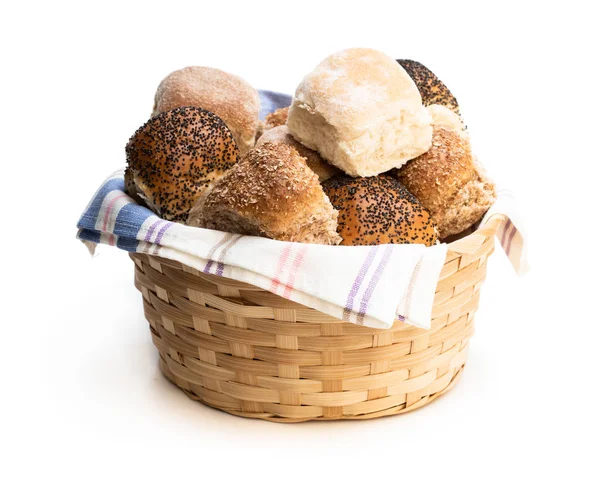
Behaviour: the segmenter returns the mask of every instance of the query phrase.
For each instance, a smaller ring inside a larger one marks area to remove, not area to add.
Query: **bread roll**
[[[200,199],[190,214],[188,221],[190,225],[246,235],[261,236],[284,241],[327,244],[337,244],[341,239],[336,232],[337,214],[322,189],[315,174],[308,168],[304,160],[293,147],[280,143],[266,142],[248,153],[228,174],[215,184],[207,194]]]
[[[369,49],[349,49],[329,56],[307,75],[297,88],[288,116],[287,125],[293,137],[306,146],[319,152],[322,157],[351,176],[372,176],[400,166],[428,150],[431,143],[430,115],[422,105],[418,89],[408,75],[395,60],[377,51]]]
[[[219,117],[203,109],[191,107],[184,107],[161,113],[147,122],[131,137],[126,147],[127,167],[125,178],[126,190],[134,199],[143,201],[162,218],[178,222],[185,222],[193,205],[210,183],[219,178],[237,162],[239,155],[236,144],[230,131]]]
[[[263,120],[259,120],[255,136],[255,146],[256,144],[256,143],[260,138],[265,131],[265,123]]]
[[[278,109],[271,113],[266,116],[265,121],[265,130],[271,129],[275,127],[281,126],[286,124],[287,119],[289,111],[289,107],[284,107],[279,109]]]
[[[339,211],[337,231],[342,238],[341,245],[373,245],[390,243],[397,244],[417,243],[431,246],[437,242],[437,233],[429,214],[409,191],[392,177],[384,175],[367,178],[351,178],[345,175],[332,178],[323,184],[323,188],[335,208]]]
[[[495,187],[474,160],[468,138],[446,126],[434,126],[432,148],[426,153],[406,164],[402,169],[395,171],[397,177],[419,200],[430,212],[437,226],[441,238],[460,233],[478,221],[489,208],[495,199]]]
[[[212,112],[223,120],[233,134],[241,155],[245,154],[254,144],[259,118],[260,102],[258,92],[250,85],[240,77],[214,68],[193,66],[181,69],[172,73],[162,80],[156,92],[153,115],[178,107],[189,106],[199,107]]]
[[[432,119],[431,123],[433,126],[438,125],[443,125],[462,134],[465,128],[461,118],[457,114],[446,107],[441,105],[434,104],[426,107]]]
[[[257,147],[267,142],[278,142],[293,147],[302,157],[306,158],[306,163],[311,170],[317,174],[320,183],[342,172],[339,169],[325,162],[318,153],[304,146],[293,138],[290,134],[287,126],[281,125],[266,131],[256,143]]]
[[[258,141],[264,133],[272,129],[286,124],[287,117],[288,115],[289,107],[283,107],[274,111],[266,116],[264,121],[259,121],[256,137],[256,141]]]
[[[151,202],[147,203],[144,198],[142,198],[143,193],[141,191],[136,185],[134,181],[134,173],[131,166],[126,166],[124,173],[124,178],[125,192],[139,204],[145,206],[146,206],[156,212],[156,210],[154,206]]]
[[[406,71],[415,83],[419,91],[422,98],[423,105],[428,106],[435,104],[444,106],[451,110],[460,116],[460,110],[456,99],[443,82],[430,70],[419,62],[406,59],[396,60]]]

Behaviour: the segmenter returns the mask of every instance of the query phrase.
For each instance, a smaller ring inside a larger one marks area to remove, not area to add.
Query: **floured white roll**
[[[336,53],[323,60],[298,86],[289,112],[287,124],[291,134],[304,145],[319,152],[321,156],[351,176],[373,176],[401,166],[408,161],[424,153],[430,148],[432,135],[431,118],[427,110],[423,107],[420,94],[415,84],[403,68],[393,59],[380,52],[371,49],[353,48]]]
[[[444,106],[435,104],[427,106],[427,109],[432,119],[431,124],[434,125],[446,126],[458,132],[463,132],[465,128],[461,118],[456,113]]]

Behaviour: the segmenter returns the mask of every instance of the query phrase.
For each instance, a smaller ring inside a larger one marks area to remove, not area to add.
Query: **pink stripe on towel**
[[[292,269],[287,283],[284,290],[283,297],[289,299],[292,291],[294,283],[300,267],[303,261],[307,249],[306,245],[298,251],[296,256],[292,265]]]

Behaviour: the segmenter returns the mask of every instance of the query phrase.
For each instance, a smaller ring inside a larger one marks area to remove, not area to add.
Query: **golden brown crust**
[[[259,121],[256,134],[256,143],[261,138],[264,133],[272,129],[286,124],[288,114],[289,110],[289,107],[285,107],[283,108],[277,109],[273,112],[267,115],[264,121]]]
[[[286,124],[287,119],[289,110],[289,107],[284,107],[279,109],[278,109],[271,113],[266,116],[265,121],[265,130],[271,129],[275,127],[281,126]]]
[[[285,241],[297,241],[327,244],[337,244],[339,237],[335,232],[337,214],[324,194],[316,176],[307,166],[304,158],[291,146],[279,143],[267,142],[249,152],[224,178],[217,182],[191,213],[188,224],[225,231],[259,235]]]
[[[316,152],[306,147],[292,137],[287,126],[281,125],[266,131],[256,143],[257,147],[267,142],[278,142],[293,147],[302,157],[306,158],[306,163],[311,170],[316,173],[321,183],[336,175],[341,173],[341,170],[329,164]]]
[[[265,131],[265,125],[264,121],[260,120],[259,119],[255,136],[255,144],[260,139]]]
[[[144,205],[144,201],[138,194],[138,190],[135,184],[134,179],[134,173],[131,167],[127,166],[124,172],[124,180],[125,190],[128,195],[136,201],[139,205]]]
[[[437,237],[435,226],[428,212],[422,207],[414,196],[396,180],[385,175],[363,178],[353,178],[346,176],[339,176],[331,179],[323,184],[323,188],[335,208],[339,211],[338,222],[338,232],[342,238],[342,245],[373,245],[390,243],[395,244],[415,243],[430,246],[436,243]]]
[[[435,104],[445,106],[460,116],[459,106],[455,97],[441,80],[430,70],[422,64],[416,61],[407,59],[396,60],[406,71],[415,83],[421,95],[424,107]]]
[[[410,161],[403,167],[393,173],[419,200],[430,212],[437,225],[441,238],[463,231],[478,221],[493,202],[495,195],[494,186],[475,164],[468,139],[460,133],[445,126],[434,126],[432,146],[428,152]]]
[[[434,126],[431,150],[426,153],[412,160],[403,167],[395,172],[400,180],[430,211],[437,213],[451,197],[455,195],[462,186],[473,178],[474,174],[473,160],[469,141],[461,136],[456,132],[444,126]]]
[[[228,176],[227,181],[222,182],[221,186],[216,186],[211,193],[211,198],[241,211],[258,208],[258,213],[264,213],[272,210],[284,213],[297,210],[299,203],[289,197],[317,191],[318,183],[314,176],[306,170],[299,154],[286,146],[272,143],[268,143],[251,152]],[[276,178],[262,178],[271,176],[276,174]]]
[[[258,93],[255,89],[240,77],[214,68],[193,66],[175,71],[162,80],[156,92],[153,115],[178,107],[189,106],[199,107],[209,111],[221,118],[232,132],[242,156],[253,146],[258,123],[260,104]]]
[[[237,162],[239,154],[236,144],[231,133],[220,118],[203,109],[191,107],[183,107],[164,112],[151,119],[131,137],[126,147],[127,162],[126,179],[126,190],[135,200],[142,198],[148,206],[157,212],[162,218],[178,222],[186,222],[191,207],[211,182],[220,177]]]

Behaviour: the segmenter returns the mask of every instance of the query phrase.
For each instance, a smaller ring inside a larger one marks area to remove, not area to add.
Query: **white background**
[[[591,2],[478,2],[474,4],[418,2],[310,2],[219,2],[164,2],[160,4],[27,2],[0,8],[2,210],[2,320],[0,432],[1,487],[315,487],[549,487],[598,487],[599,287],[598,201],[599,131],[598,18]],[[138,292],[133,288],[133,266],[124,252],[106,248],[94,260],[74,237],[76,221],[95,189],[110,172],[124,165],[124,146],[133,131],[148,119],[157,83],[169,72],[187,65],[210,65],[239,74],[257,87],[292,92],[305,73],[333,51],[354,46],[373,47],[396,57],[417,59],[432,68],[456,94],[480,159],[498,180],[510,183],[529,218],[532,274],[518,281],[500,251],[490,261],[466,371],[455,389],[438,401],[412,414],[371,421],[282,425],[236,418],[190,401],[160,375]]]

